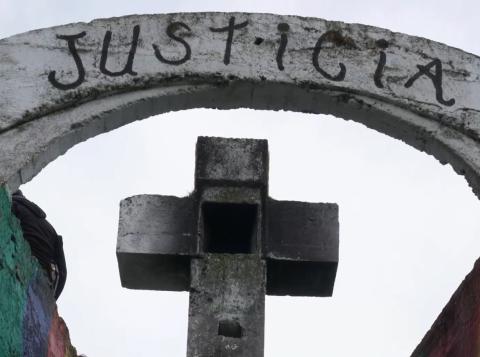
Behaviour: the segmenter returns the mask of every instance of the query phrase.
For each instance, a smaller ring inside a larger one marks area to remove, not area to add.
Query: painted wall
[[[422,341],[413,353],[411,357],[476,357],[480,356],[480,258],[475,264],[474,268],[468,275],[454,294]]]
[[[31,254],[29,245],[23,238],[18,220],[11,213],[10,199],[6,190],[0,187],[0,356],[5,357],[30,356],[35,357],[73,357],[77,356],[75,349],[71,345],[68,330],[64,322],[58,315],[55,300],[48,284],[48,279],[36,260]]]

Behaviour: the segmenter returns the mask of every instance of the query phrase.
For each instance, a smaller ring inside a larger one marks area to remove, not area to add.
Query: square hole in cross
[[[257,205],[251,204],[247,204],[206,202],[202,204],[203,215],[203,219],[205,251],[209,253],[244,254],[253,254],[256,250],[257,222]]]

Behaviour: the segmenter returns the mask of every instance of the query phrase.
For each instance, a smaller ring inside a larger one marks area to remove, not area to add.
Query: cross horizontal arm
[[[338,205],[329,203],[312,203],[285,201],[277,201],[269,198],[266,209],[267,215],[267,236],[265,254],[267,261],[267,295],[319,296],[332,296],[339,255],[339,238]]]
[[[148,195],[139,195],[122,200],[120,207],[119,229],[117,244],[117,257],[122,285],[124,287],[135,289],[164,290],[180,291],[189,289],[190,277],[190,256],[192,251],[194,220],[193,199],[189,197],[181,198],[170,196]]]

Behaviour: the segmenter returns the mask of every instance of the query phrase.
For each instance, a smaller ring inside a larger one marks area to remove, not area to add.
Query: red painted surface
[[[480,345],[479,341],[480,333],[480,258],[475,264],[474,268],[468,275],[454,294],[422,341],[412,354],[412,357],[480,357]]]
[[[48,338],[48,357],[69,357],[74,355],[70,353],[71,346],[68,329],[64,321],[58,314],[56,308],[52,318],[52,320]]]

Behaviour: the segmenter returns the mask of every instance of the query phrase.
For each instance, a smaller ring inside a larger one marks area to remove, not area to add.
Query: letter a
[[[428,77],[432,82],[436,91],[436,98],[438,102],[446,106],[453,106],[455,103],[455,99],[444,100],[443,95],[443,90],[442,86],[443,78],[442,64],[439,59],[435,59],[425,66],[417,65],[419,71],[406,82],[405,85],[406,88],[410,88],[417,79],[424,75]],[[432,67],[435,67],[435,74],[430,71]]]

